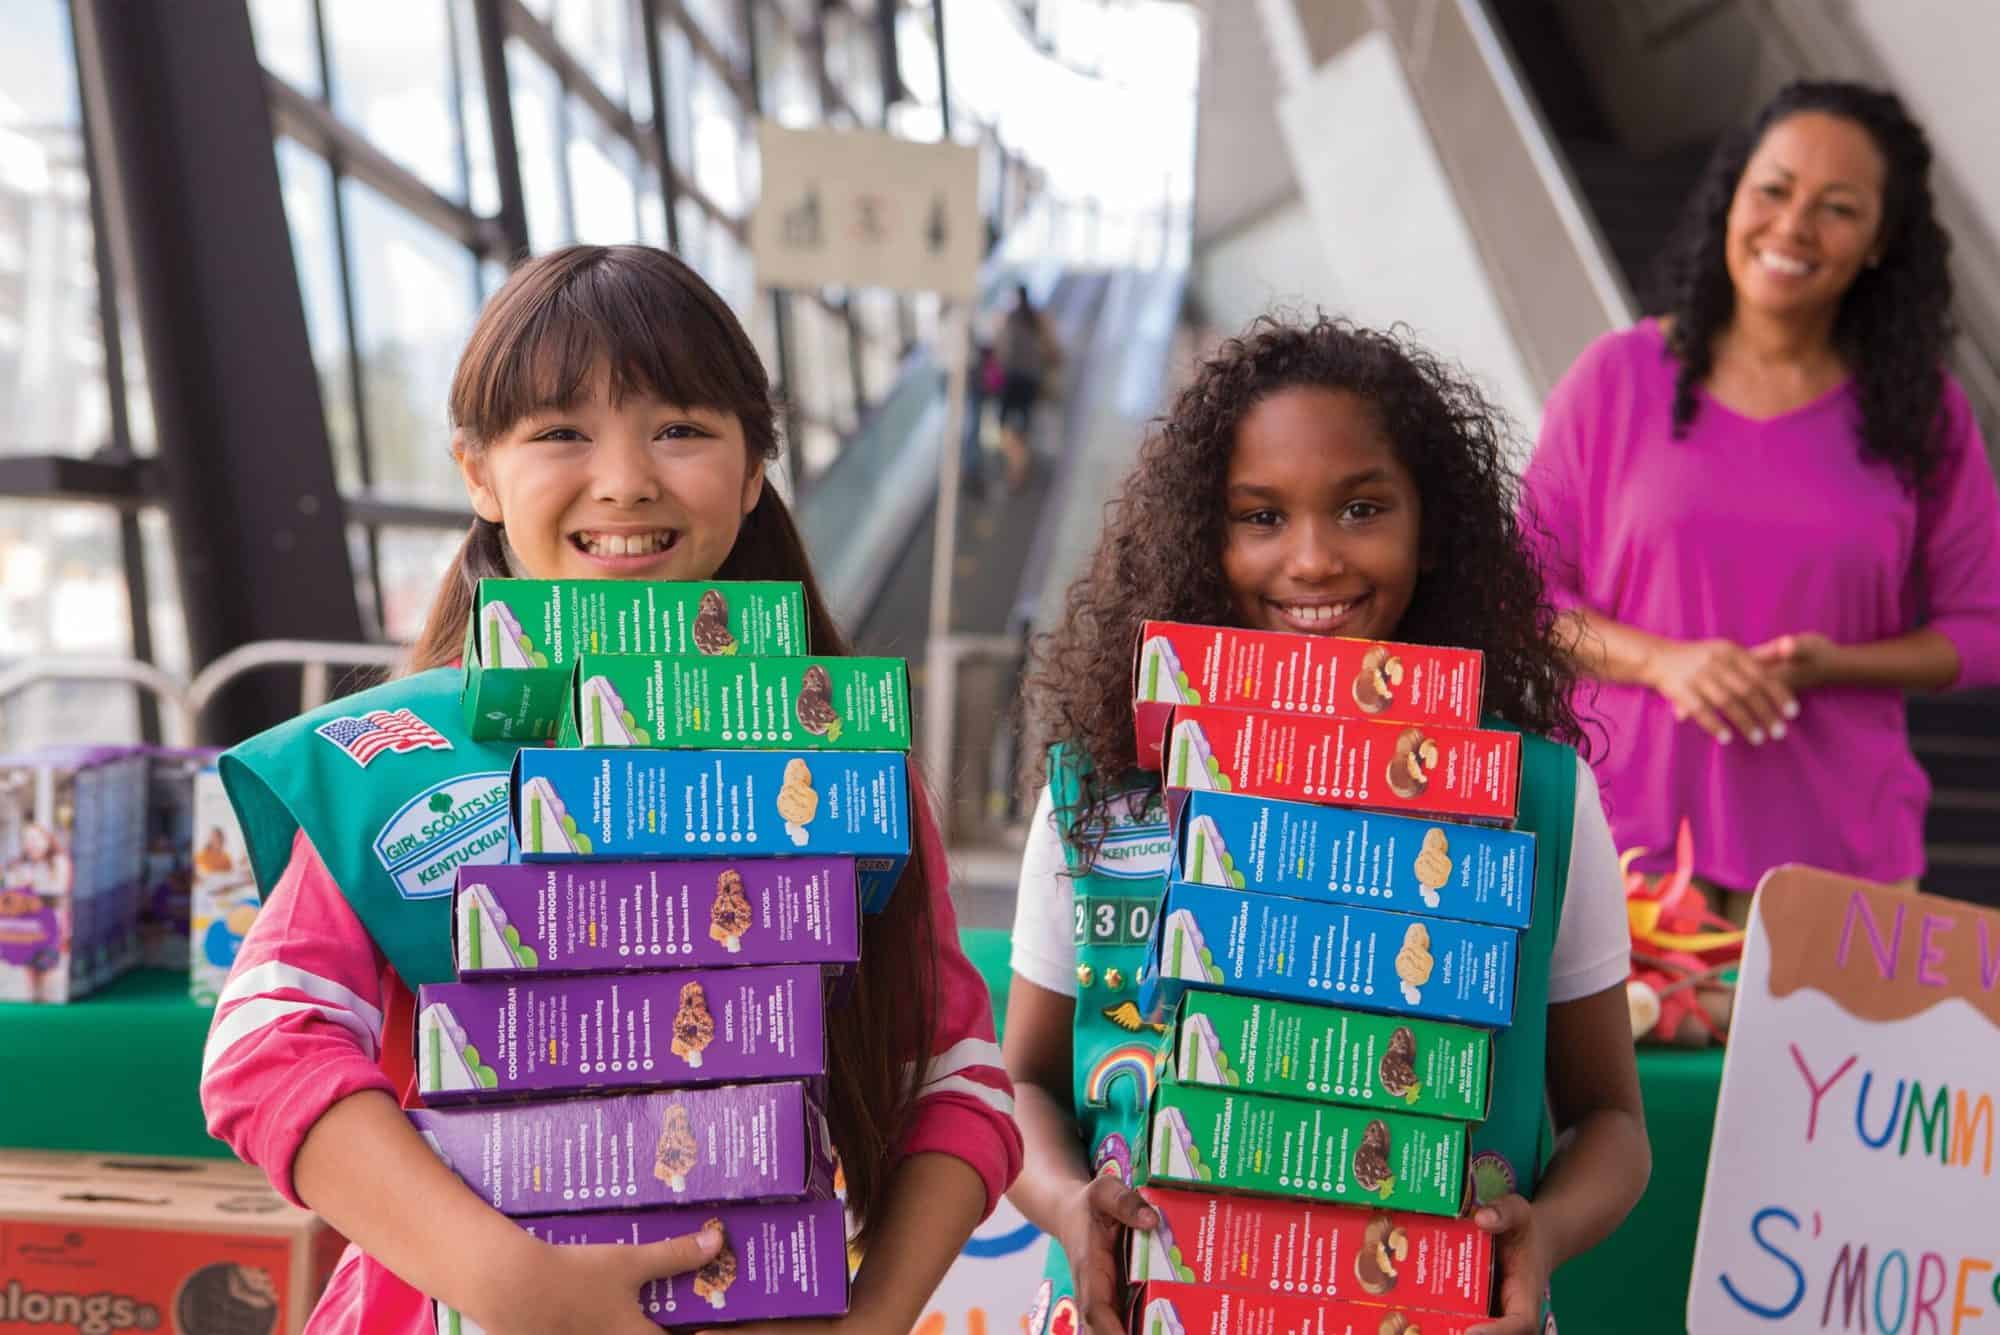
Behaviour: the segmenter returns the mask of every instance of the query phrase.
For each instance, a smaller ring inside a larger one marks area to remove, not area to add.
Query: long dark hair
[[[570,400],[599,365],[610,368],[613,395],[637,390],[677,404],[729,411],[742,423],[750,458],[768,463],[779,456],[775,404],[768,378],[753,345],[726,304],[693,270],[665,251],[635,246],[571,246],[522,263],[487,304],[472,333],[453,380],[449,412],[462,449],[481,450],[534,410]],[[847,1200],[865,1235],[879,1222],[891,1153],[908,1121],[922,1070],[933,1048],[938,1022],[931,888],[948,870],[930,863],[922,816],[913,813],[914,851],[887,908],[864,923],[864,960],[847,1003],[829,1010],[827,1115],[846,1177]],[[810,642],[816,655],[847,655],[850,647],[828,610],[788,506],[768,481],[714,579],[796,581],[804,586]],[[411,658],[410,671],[448,665],[460,655],[479,579],[509,574],[501,526],[477,520],[437,595]],[[912,802],[922,807],[924,790],[912,771]]]
[[[1667,343],[1679,363],[1673,417],[1676,436],[1684,436],[1700,408],[1696,391],[1712,372],[1715,340],[1734,318],[1735,295],[1725,259],[1728,214],[1748,161],[1771,126],[1797,113],[1818,112],[1849,120],[1867,132],[1887,166],[1877,263],[1862,270],[1841,299],[1832,340],[1853,374],[1864,456],[1889,466],[1911,491],[1927,485],[1942,458],[1943,356],[1952,334],[1949,236],[1935,217],[1929,179],[1932,154],[1926,135],[1895,95],[1850,82],[1800,81],[1786,85],[1748,125],[1727,135],[1718,146],[1659,265],[1659,308],[1671,317]]]
[[[1035,741],[1063,741],[1076,750],[1083,784],[1081,803],[1058,814],[1071,838],[1088,849],[1109,801],[1126,786],[1136,756],[1129,668],[1141,621],[1157,619],[1228,625],[1238,618],[1222,569],[1226,477],[1239,423],[1257,403],[1286,388],[1309,387],[1348,391],[1369,402],[1420,491],[1423,574],[1395,635],[1401,640],[1483,650],[1488,711],[1526,730],[1580,746],[1584,740],[1571,704],[1574,669],[1556,639],[1556,614],[1516,524],[1516,480],[1507,460],[1505,420],[1468,379],[1397,331],[1374,331],[1322,315],[1303,325],[1265,316],[1202,362],[1147,441],[1113,504],[1087,571],[1068,590],[1062,624],[1037,642],[1028,691],[1029,731]]]

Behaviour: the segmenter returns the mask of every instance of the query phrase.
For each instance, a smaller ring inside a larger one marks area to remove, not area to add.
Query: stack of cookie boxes
[[[1129,1258],[1137,1325],[1150,1335],[1196,1328],[1221,1335],[1280,1327],[1402,1335],[1450,1335],[1481,1323],[1492,1301],[1492,1241],[1467,1220],[1469,1127],[1488,1115],[1493,1031],[1512,1022],[1518,939],[1532,912],[1534,837],[1509,829],[1519,796],[1519,737],[1479,729],[1481,655],[1467,651],[1150,622],[1142,632],[1135,675],[1135,718],[1144,758],[1163,769],[1176,847],[1142,981],[1142,1009],[1163,1035],[1147,1138],[1134,1173],[1163,1220],[1160,1230],[1133,1236]]]
[[[466,678],[467,723],[489,735],[559,738],[558,747],[523,747],[511,773],[511,865],[460,869],[452,909],[457,982],[420,988],[416,1040],[422,1109],[410,1115],[439,1155],[490,1203],[551,1243],[642,1243],[722,1223],[726,1249],[699,1272],[649,1285],[641,1299],[648,1316],[674,1327],[842,1314],[848,1302],[844,1218],[822,1100],[829,996],[859,957],[862,903],[883,903],[909,852],[907,679],[902,661],[808,656],[802,590],[794,584],[491,581],[482,589]],[[441,1332],[474,1330],[457,1312],[439,1310]]]

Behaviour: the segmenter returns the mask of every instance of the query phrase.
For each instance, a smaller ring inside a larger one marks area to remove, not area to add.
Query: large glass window
[[[89,191],[66,5],[59,0],[27,0],[8,9],[6,40],[0,44],[0,452],[88,454],[109,442],[109,408]]]
[[[568,118],[571,134],[568,146],[568,164],[578,241],[602,244],[628,243],[637,239],[639,228],[637,193],[639,178],[639,153],[629,140],[607,128],[581,100],[571,97]]]
[[[575,233],[568,212],[563,175],[562,93],[556,73],[519,40],[509,40],[506,46],[506,61],[530,246],[537,253],[572,241]]]
[[[279,138],[275,149],[311,348],[320,383],[328,433],[333,448],[337,480],[344,491],[360,487],[363,479],[354,407],[352,371],[347,323],[343,306],[339,243],[335,227],[334,177],[326,160],[288,138]]]
[[[117,512],[102,505],[0,500],[0,642],[7,660],[63,656],[127,657],[131,652],[129,591],[124,579]],[[138,715],[132,688],[120,685],[51,680],[0,701],[0,749],[20,749],[57,741],[137,739]]]
[[[733,86],[707,60],[696,60],[689,77],[689,111],[691,123],[693,177],[697,185],[716,206],[731,217],[740,216],[748,205],[743,158],[753,150],[749,120]]]
[[[319,6],[324,19],[335,113],[363,133],[382,152],[410,169],[440,194],[462,203],[469,197],[458,112],[458,85],[477,86],[478,68],[459,69],[446,0],[342,0]]]
[[[323,94],[314,0],[250,0],[249,9],[260,64],[268,71],[310,96],[318,97]]]
[[[349,238],[349,269],[353,287],[365,424],[378,488],[397,497],[448,505],[464,504],[463,484],[449,453],[448,395],[451,375],[476,312],[480,281],[474,256],[454,240],[426,226],[362,182],[348,178],[341,187]]]

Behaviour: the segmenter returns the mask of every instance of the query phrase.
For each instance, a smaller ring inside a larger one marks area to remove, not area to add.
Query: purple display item
[[[455,964],[460,979],[794,963],[849,965],[859,959],[860,940],[855,858],[822,857],[616,863],[573,862],[460,868],[455,892],[453,922]]]
[[[495,1209],[512,1216],[784,1198],[831,1199],[835,1170],[829,1128],[803,1082],[788,1081],[467,1108],[413,1110],[409,1118],[434,1151]]]
[[[419,990],[416,1038],[420,1091],[428,1104],[439,1106],[522,1094],[672,1087],[816,1076],[824,1072],[823,978],[819,966],[775,966],[642,974],[425,984]]]
[[[848,1310],[848,1280],[844,1207],[836,1201],[556,1216],[521,1220],[521,1227],[540,1240],[559,1245],[617,1244],[641,1245],[696,1233],[709,1221],[720,1222],[725,1234],[724,1250],[695,1272],[650,1283],[639,1292],[643,1313],[661,1326],[690,1330],[750,1321],[840,1316]],[[438,1335],[483,1335],[482,1328],[440,1303],[434,1310]]]

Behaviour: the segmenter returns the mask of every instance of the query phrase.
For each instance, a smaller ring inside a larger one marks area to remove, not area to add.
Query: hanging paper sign
[[[1996,1101],[2000,1101],[2000,914],[1952,900],[1891,891],[1812,869],[1783,868],[1765,877],[1753,909],[1724,1072],[1688,1306],[1688,1329],[1707,1335],[1811,1330],[1946,1335],[2000,1330],[2000,1181],[1995,1175]]]
[[[978,208],[979,157],[977,148],[951,143],[916,142],[875,131],[784,128],[766,119],[757,125],[764,193],[751,222],[750,240],[759,283],[770,288],[816,288],[828,285],[936,292],[951,298],[975,298],[985,235]]]

